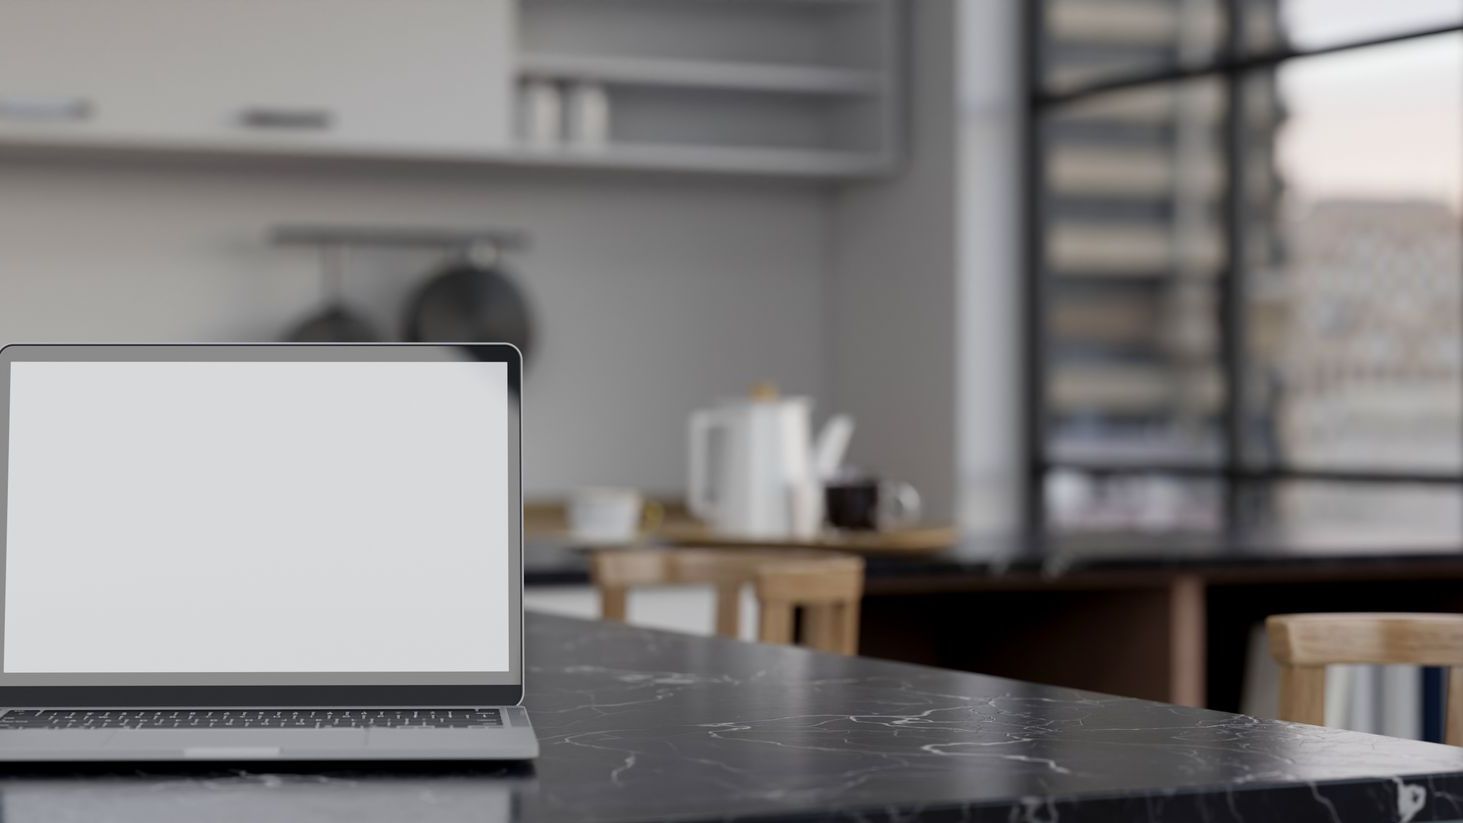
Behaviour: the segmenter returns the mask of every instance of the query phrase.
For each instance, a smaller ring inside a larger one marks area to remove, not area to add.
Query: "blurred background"
[[[957,253],[954,132],[958,111],[952,3],[928,16],[894,0],[269,0],[263,4],[182,0],[5,0],[0,13],[0,337],[8,341],[245,341],[285,339],[332,304],[349,308],[348,338],[411,339],[420,291],[467,253],[495,259],[516,297],[482,301],[485,318],[445,329],[533,341],[526,378],[525,483],[529,495],[552,497],[589,484],[630,486],[668,497],[684,494],[686,420],[691,411],[764,382],[816,399],[820,418],[839,408],[860,415],[862,459],[917,482],[939,510],[954,511]],[[278,230],[317,227],[386,230],[386,239],[276,243]],[[442,233],[510,235],[508,245],[410,242]],[[920,60],[919,101],[908,101],[907,60]],[[905,151],[912,116],[930,125],[916,137],[929,151]],[[1014,334],[991,340],[1014,357]],[[445,301],[468,313],[477,300]]]
[[[978,554],[1091,535],[1163,563],[1197,535],[1222,556],[1268,547],[1355,555],[1415,546],[1457,552],[1463,532],[1463,0],[209,0],[3,0],[0,4],[0,341],[512,340],[526,350],[524,486],[552,531],[576,494],[607,487],[682,512],[688,479],[688,422],[700,410],[750,399],[809,398],[812,429],[841,414],[854,426],[820,480],[901,481],[919,492],[919,545]],[[1229,629],[1216,593],[1209,610],[1209,704],[1238,710],[1249,630],[1263,613],[1253,591],[1234,589]],[[869,650],[1045,680],[1078,670],[1015,666],[1015,643],[975,658],[910,642],[925,625]],[[1188,680],[1124,692],[1204,703],[1203,667]],[[990,598],[950,626],[1048,606]],[[585,580],[582,560],[568,573],[529,547],[547,583]],[[891,626],[915,607],[892,596],[863,610]],[[1398,588],[1375,602],[1460,606]],[[870,593],[878,576],[914,573],[870,562]],[[1300,605],[1351,603],[1351,588]],[[1097,604],[1070,602],[1071,630]]]
[[[526,242],[489,250],[517,311],[485,321],[504,336],[531,335],[527,488],[543,496],[608,482],[673,497],[684,488],[683,422],[692,410],[766,380],[858,421],[849,459],[918,486],[931,516],[991,530],[1045,524],[1062,530],[1208,528],[1243,513],[1306,529],[1460,529],[1463,466],[1460,191],[1463,187],[1463,41],[1458,0],[1050,0],[1026,3],[876,0],[320,0],[240,4],[158,0],[6,0],[0,14],[0,332],[3,340],[276,340],[332,306],[349,310],[345,332],[383,339],[411,338],[421,290],[467,252],[474,232],[506,232]],[[277,231],[303,225],[467,233],[459,243],[277,243]]]

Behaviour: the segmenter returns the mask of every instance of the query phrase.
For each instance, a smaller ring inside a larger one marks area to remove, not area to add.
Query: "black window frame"
[[[1047,88],[1044,13],[1048,0],[1023,2],[1021,79],[1025,101],[1022,129],[1023,262],[1022,275],[1024,446],[1026,457],[1023,520],[1032,532],[1047,531],[1046,480],[1052,470],[1073,469],[1101,477],[1159,475],[1222,481],[1226,525],[1240,521],[1245,493],[1258,484],[1285,481],[1463,486],[1463,472],[1323,469],[1246,463],[1246,398],[1243,389],[1250,364],[1246,330],[1246,232],[1243,219],[1246,200],[1247,80],[1256,72],[1273,70],[1290,61],[1463,32],[1463,23],[1401,31],[1306,49],[1286,45],[1253,54],[1245,38],[1248,0],[1215,0],[1225,17],[1225,33],[1217,55],[1203,64],[1135,72],[1057,90]],[[1055,459],[1050,455],[1051,415],[1048,407],[1050,343],[1047,327],[1051,285],[1045,261],[1047,221],[1044,118],[1067,106],[1114,92],[1163,86],[1216,77],[1224,86],[1222,160],[1225,182],[1222,210],[1223,261],[1218,274],[1219,301],[1220,365],[1225,387],[1223,403],[1223,452],[1219,462],[1133,463]]]

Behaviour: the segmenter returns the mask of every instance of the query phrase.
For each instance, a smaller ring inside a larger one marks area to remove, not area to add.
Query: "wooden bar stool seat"
[[[1271,654],[1281,667],[1279,719],[1318,725],[1324,724],[1326,666],[1342,664],[1405,665],[1445,667],[1449,668],[1445,741],[1452,745],[1463,745],[1463,615],[1395,613],[1278,614],[1266,620]]]
[[[759,604],[758,638],[763,642],[793,644],[795,610],[801,606],[806,614],[805,645],[821,650],[847,654],[856,654],[858,609],[863,583],[863,561],[859,558],[824,552],[644,548],[599,550],[591,555],[591,577],[600,594],[602,619],[626,622],[630,588],[670,585],[709,585],[715,589],[715,630],[718,635],[735,638],[739,635],[741,589],[754,584]]]

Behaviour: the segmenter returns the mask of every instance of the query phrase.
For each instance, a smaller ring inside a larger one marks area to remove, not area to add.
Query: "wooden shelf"
[[[609,84],[662,87],[699,88],[762,92],[830,95],[874,95],[885,91],[885,75],[874,71],[828,67],[604,56],[576,56],[545,54],[526,54],[519,61],[519,76],[545,79],[597,81]]]

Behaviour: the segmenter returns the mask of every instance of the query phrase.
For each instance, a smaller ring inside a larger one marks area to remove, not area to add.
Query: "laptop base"
[[[90,729],[0,729],[0,762],[132,762],[349,761],[524,760],[536,757],[540,749],[525,709],[516,707],[500,707],[504,725],[494,728],[266,728],[154,729],[150,728]]]

